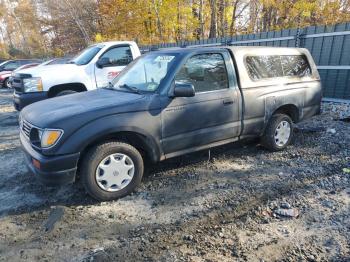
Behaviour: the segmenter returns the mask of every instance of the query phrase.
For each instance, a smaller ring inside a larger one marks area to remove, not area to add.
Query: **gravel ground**
[[[169,160],[151,167],[140,188],[133,194],[115,202],[98,203],[87,196],[79,184],[58,188],[48,188],[39,184],[26,169],[18,138],[17,113],[13,110],[10,91],[1,90],[0,95],[0,261],[306,261],[350,261],[350,122],[337,120],[350,115],[350,105],[325,104],[323,114],[300,124],[293,143],[285,152],[269,153],[254,142],[230,145],[212,149],[209,157],[208,151],[201,152]]]

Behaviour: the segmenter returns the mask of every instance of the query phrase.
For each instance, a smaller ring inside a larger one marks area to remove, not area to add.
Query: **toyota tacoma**
[[[263,47],[228,47],[206,47],[170,49],[148,53],[135,60],[118,76],[104,88],[39,102],[28,106],[20,114],[20,139],[25,153],[28,166],[32,173],[46,184],[53,185],[72,183],[79,177],[89,194],[99,200],[110,200],[125,196],[131,192],[140,184],[144,171],[145,159],[149,164],[185,154],[249,138],[260,138],[263,146],[274,151],[285,149],[293,138],[293,124],[319,113],[322,96],[320,78],[310,53],[306,49]]]

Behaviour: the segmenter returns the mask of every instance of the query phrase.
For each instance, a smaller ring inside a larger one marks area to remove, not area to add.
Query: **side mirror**
[[[106,57],[105,57],[98,59],[98,61],[96,62],[96,66],[99,68],[101,68],[106,67],[106,66],[111,64],[110,61],[110,59]]]
[[[195,96],[195,92],[194,87],[192,84],[188,83],[176,83],[174,89],[174,97],[191,97]]]

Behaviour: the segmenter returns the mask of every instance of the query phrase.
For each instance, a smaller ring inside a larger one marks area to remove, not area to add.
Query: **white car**
[[[115,42],[108,42],[96,44],[88,47],[66,64],[60,64],[50,65],[23,70],[15,74],[13,78],[12,85],[14,89],[14,104],[16,109],[19,110],[30,104],[44,99],[90,90],[107,86],[110,81],[114,78],[133,60],[141,55],[139,48],[135,42],[125,41],[119,41]]]

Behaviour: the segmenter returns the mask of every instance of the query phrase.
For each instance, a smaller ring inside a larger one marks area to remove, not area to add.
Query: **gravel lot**
[[[210,159],[207,151],[197,153],[169,160],[152,167],[144,178],[142,186],[132,195],[114,202],[98,203],[87,196],[79,184],[58,188],[48,188],[39,184],[26,169],[18,138],[17,115],[12,106],[12,92],[0,90],[0,261],[303,261],[350,261],[350,122],[334,120],[350,115],[349,106],[334,106],[327,103],[323,114],[300,124],[293,145],[283,152],[271,153],[254,143],[229,145],[211,150]]]

